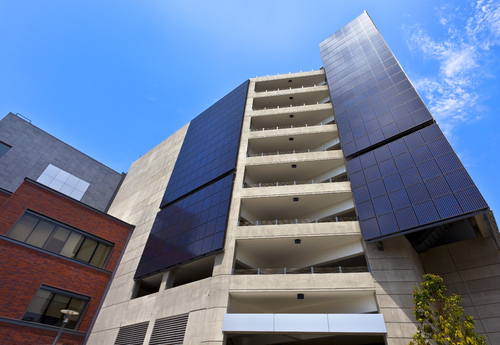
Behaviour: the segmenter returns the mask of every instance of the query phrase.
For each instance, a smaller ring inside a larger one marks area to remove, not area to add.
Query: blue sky
[[[318,45],[324,39],[366,10],[370,15],[449,139],[494,212],[500,209],[499,159],[500,127],[499,109],[500,45],[500,3],[488,0],[480,1],[251,1],[142,1],[112,0],[104,1],[0,0],[0,118],[10,112],[23,114],[35,125],[118,171],[127,171],[130,164],[248,78],[253,77],[317,69],[322,65]]]

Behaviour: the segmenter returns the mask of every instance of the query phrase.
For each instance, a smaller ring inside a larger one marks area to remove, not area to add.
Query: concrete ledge
[[[375,288],[373,278],[369,272],[363,273],[343,273],[321,274],[290,274],[286,275],[282,274],[270,275],[232,275],[229,287],[230,292],[236,292],[240,293],[247,292],[262,292],[301,291],[307,291],[312,289],[316,291],[351,291],[374,290]]]
[[[311,76],[320,75],[325,75],[325,71],[323,70],[313,70],[315,71],[311,71],[294,73],[285,74],[268,76],[262,77],[250,78],[249,80],[252,82],[258,82],[269,81],[287,79],[294,78]]]
[[[302,153],[279,155],[259,156],[251,157],[247,157],[245,165],[261,165],[283,163],[291,163],[309,161],[316,161],[325,160],[340,159],[344,160],[344,156],[342,150],[336,150],[332,151],[323,151]]]
[[[331,183],[323,183],[302,185],[280,186],[267,187],[245,188],[241,190],[241,198],[259,198],[283,196],[292,196],[324,194],[329,194],[352,193],[351,185],[350,182],[335,182]]]
[[[325,103],[323,104],[317,104],[302,106],[288,107],[284,107],[262,110],[254,110],[248,109],[250,110],[246,112],[246,116],[252,116],[250,117],[259,116],[267,116],[272,115],[287,114],[291,113],[296,114],[301,112],[305,112],[317,110],[322,110],[331,109],[333,113],[333,105],[330,103]]]
[[[351,221],[347,222],[325,223],[288,224],[284,225],[245,226],[239,226],[236,236],[236,239],[248,239],[284,237],[288,237],[293,238],[297,237],[318,236],[322,236],[326,235],[330,236],[343,235],[356,235],[360,236],[361,232],[359,222],[355,221]]]
[[[334,133],[338,132],[337,124],[332,124],[326,125],[318,125],[314,126],[290,128],[278,129],[259,131],[253,131],[249,133],[249,140],[254,139],[285,136],[298,135],[308,134],[325,133]]]
[[[329,90],[327,85],[323,85],[321,86],[313,86],[301,88],[284,89],[280,90],[264,92],[255,92],[250,95],[256,99],[286,95],[311,93],[316,92],[326,91],[328,92]]]

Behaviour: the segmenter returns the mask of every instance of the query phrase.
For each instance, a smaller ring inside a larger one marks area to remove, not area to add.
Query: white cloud
[[[481,0],[474,3],[468,8],[462,9],[448,5],[437,9],[440,24],[446,29],[446,38],[441,40],[433,38],[418,26],[408,29],[408,44],[413,53],[423,53],[424,58],[437,62],[439,67],[438,77],[416,77],[415,86],[425,97],[432,113],[447,135],[451,135],[453,127],[461,123],[474,121],[479,118],[475,111],[478,107],[479,96],[476,90],[482,79],[488,76],[485,68],[491,48],[500,44],[500,3],[492,0]]]

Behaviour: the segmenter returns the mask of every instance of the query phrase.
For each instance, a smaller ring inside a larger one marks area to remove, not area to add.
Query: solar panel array
[[[348,161],[347,166],[361,226],[365,240],[368,240],[436,222],[489,207],[438,126],[434,124]]]
[[[429,112],[370,18],[366,12],[319,44],[334,109],[342,148],[347,161],[347,169],[353,190],[356,207],[364,239],[371,240],[406,231],[489,208],[475,185]]]
[[[234,173],[233,173],[177,201],[160,211],[157,215],[135,275],[136,279],[181,263],[202,255],[222,249],[223,247],[230,202]]]
[[[247,80],[193,120],[189,127],[160,206],[161,210],[157,215],[136,272],[134,279],[140,279],[204,255],[218,251],[223,249],[235,170],[248,84]]]
[[[321,55],[330,91],[343,150],[346,157],[367,149],[373,146],[432,119],[431,115],[375,26],[367,14],[363,14],[328,38],[320,44]]]
[[[191,121],[161,204],[161,208],[186,194],[228,172],[235,168],[248,85],[248,81],[246,81]]]

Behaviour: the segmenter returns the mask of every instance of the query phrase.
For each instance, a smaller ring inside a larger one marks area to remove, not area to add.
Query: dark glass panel
[[[8,237],[24,242],[25,242],[28,237],[41,218],[25,213],[19,220],[11,231],[9,232]]]
[[[52,223],[44,220],[40,220],[40,221],[29,236],[26,241],[26,243],[33,245],[37,247],[43,247],[45,243],[51,234],[55,227],[56,226]]]
[[[87,262],[89,262],[96,248],[99,243],[96,241],[86,237],[78,252],[75,258],[82,261]]]

